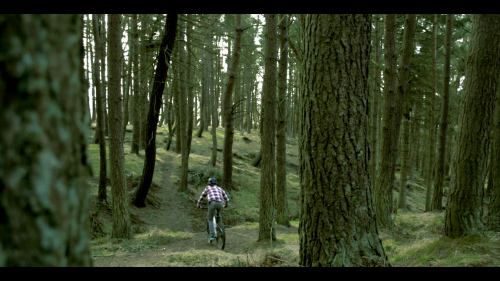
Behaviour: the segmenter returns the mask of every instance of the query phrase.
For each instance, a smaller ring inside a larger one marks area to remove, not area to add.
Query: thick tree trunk
[[[139,185],[134,192],[132,202],[136,207],[144,207],[146,198],[152,181],[156,157],[156,132],[158,120],[158,115],[162,102],[162,98],[168,67],[167,62],[169,62],[174,45],[176,34],[178,14],[168,14],[167,17],[164,34],[157,59],[158,65],[156,70],[153,88],[148,116],[147,129],[147,134],[148,140],[145,152],[145,158],[143,172]]]
[[[84,66],[83,31],[83,15],[9,15],[1,14],[0,19],[1,24],[0,65],[0,123],[3,131],[0,135],[0,199],[0,267],[30,267],[93,266],[89,237],[90,233],[89,211],[90,189],[86,182],[91,170],[87,148],[89,121],[85,108]]]
[[[302,65],[302,86],[300,92],[299,156],[301,185],[299,234],[300,248],[300,266],[389,266],[388,260],[378,235],[376,216],[372,204],[371,183],[369,175],[369,138],[368,134],[369,118],[367,113],[368,89],[368,79],[370,63],[370,51],[371,15],[306,15],[304,33],[302,40],[305,44],[303,60],[308,62]],[[347,43],[343,38],[351,38]]]
[[[450,185],[451,193],[446,210],[444,231],[446,236],[453,238],[474,235],[483,236],[483,199],[484,177],[488,145],[488,132],[491,128],[493,108],[493,101],[495,97],[500,75],[500,15],[473,15],[471,36],[464,83],[464,94],[459,117],[459,131],[457,135],[457,146],[454,156],[452,177]]]
[[[231,62],[231,66],[229,74],[229,78],[224,96],[224,108],[225,130],[224,140],[223,159],[223,170],[222,187],[227,191],[232,191],[232,159],[233,155],[232,151],[234,132],[234,125],[232,107],[232,92],[234,87],[235,77],[238,69],[238,65],[240,57],[241,43],[241,39],[243,31],[241,25],[241,14],[236,14],[236,33],[234,50]]]
[[[109,54],[108,58],[109,100],[110,104],[109,109],[109,128],[110,150],[109,154],[110,158],[111,178],[113,201],[113,225],[111,237],[129,239],[133,237],[129,212],[129,206],[126,194],[126,182],[124,166],[123,140],[122,129],[122,119],[120,87],[121,74],[120,71],[121,47],[120,18],[120,14],[109,14],[108,27],[108,33],[109,43],[108,41]]]
[[[376,186],[375,185],[376,176],[378,168],[378,159],[377,155],[378,151],[377,146],[377,134],[379,130],[378,127],[378,100],[380,96],[380,69],[377,67],[374,68],[375,74],[375,86],[373,90],[373,100],[372,123],[372,127],[371,138],[372,142],[371,149],[371,174],[372,186]],[[380,64],[379,39],[379,19],[380,15],[375,15],[375,61],[379,66]]]
[[[265,42],[265,69],[263,81],[263,91],[262,95],[263,113],[263,131],[261,143],[262,159],[262,163],[260,183],[260,203],[259,234],[258,241],[270,239],[276,240],[275,225],[276,210],[275,187],[275,153],[276,123],[276,76],[277,69],[276,65],[277,57],[277,14],[265,14],[266,21]]]
[[[106,146],[104,134],[105,128],[104,107],[102,95],[101,89],[102,91],[101,81],[99,76],[101,66],[100,62],[101,58],[101,48],[99,32],[99,23],[97,14],[93,14],[94,32],[95,46],[96,50],[95,52],[94,75],[94,81],[96,89],[97,107],[97,120],[96,133],[98,136],[100,151],[100,169],[99,176],[98,199],[102,202],[107,203],[106,182],[107,172],[106,150]]]
[[[450,76],[450,65],[452,26],[452,21],[453,15],[448,13],[446,24],[446,47],[445,52],[444,75],[444,90],[442,108],[438,146],[438,157],[437,162],[435,184],[431,210],[443,210],[442,197],[443,199],[443,192],[445,152],[445,147],[447,135],[448,119]]]
[[[277,214],[276,220],[277,224],[283,225],[287,227],[291,226],[289,219],[287,195],[286,178],[286,118],[287,114],[286,109],[287,70],[288,60],[288,48],[287,39],[288,35],[287,28],[288,22],[287,15],[280,15],[285,18],[281,20],[279,28],[280,35],[280,54],[278,80],[278,99],[276,127],[276,186],[277,202],[276,206]]]
[[[133,98],[132,102],[133,110],[133,135],[132,140],[131,153],[139,154],[140,144],[140,130],[141,126],[140,117],[140,96],[139,73],[138,48],[137,46],[139,38],[137,28],[137,14],[132,14],[132,36],[133,44],[130,46],[133,48],[132,53],[133,71],[134,75],[133,80]]]

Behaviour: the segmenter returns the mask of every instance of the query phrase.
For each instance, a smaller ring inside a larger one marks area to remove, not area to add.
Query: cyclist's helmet
[[[217,184],[217,180],[214,178],[210,178],[208,182],[210,184],[208,185],[213,185]]]

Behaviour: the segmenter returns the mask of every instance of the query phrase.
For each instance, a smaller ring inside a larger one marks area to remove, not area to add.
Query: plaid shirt
[[[197,205],[200,206],[202,199],[208,195],[208,201],[221,201],[222,203],[223,199],[226,203],[230,200],[229,199],[224,190],[220,187],[216,185],[212,186],[207,186],[201,195],[198,201]]]

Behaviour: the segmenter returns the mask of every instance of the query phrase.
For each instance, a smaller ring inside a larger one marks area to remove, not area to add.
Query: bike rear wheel
[[[225,231],[224,227],[221,222],[220,224],[217,225],[217,245],[220,250],[224,250],[225,244]]]

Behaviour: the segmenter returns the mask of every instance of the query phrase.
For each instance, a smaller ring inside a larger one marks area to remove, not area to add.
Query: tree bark
[[[287,39],[288,35],[287,28],[288,22],[286,13],[284,14],[279,26],[280,54],[278,80],[278,98],[276,128],[276,187],[277,201],[276,208],[277,212],[276,223],[287,227],[291,227],[288,209],[286,178],[286,118],[287,114],[286,109],[287,72],[288,58],[288,48]]]
[[[447,14],[446,21],[446,45],[445,52],[444,75],[444,88],[442,108],[438,145],[438,155],[434,191],[432,201],[431,210],[443,210],[443,206],[442,202],[443,194],[444,170],[445,152],[445,147],[447,135],[448,119],[450,76],[450,62],[451,50],[452,22],[453,14]]]
[[[110,104],[109,109],[109,128],[110,150],[109,154],[110,158],[111,178],[113,201],[113,220],[111,237],[129,239],[133,237],[126,193],[126,182],[124,166],[122,123],[121,98],[120,92],[121,68],[120,64],[121,54],[120,14],[109,14],[108,19],[108,42],[109,54],[108,58],[109,100]]]
[[[301,67],[302,79],[300,94],[299,154],[301,183],[299,237],[300,245],[300,266],[390,266],[378,234],[375,212],[372,205],[371,184],[369,173],[369,138],[368,134],[369,116],[367,112],[369,93],[368,79],[370,62],[371,15],[306,15],[304,32],[302,39],[304,43],[304,63]]]
[[[446,209],[444,233],[447,237],[454,238],[473,235],[483,236],[483,193],[485,168],[488,145],[488,131],[491,127],[493,108],[493,102],[497,90],[500,74],[500,15],[473,15],[471,36],[468,54],[464,85],[464,96],[460,107],[459,124],[459,131],[457,135],[457,147],[454,155],[452,176],[450,186],[451,192]]]
[[[378,159],[377,155],[378,151],[377,147],[378,119],[378,100],[380,96],[380,69],[377,67],[375,67],[375,86],[373,90],[373,96],[372,126],[371,139],[372,137],[371,154],[371,172],[372,186],[376,186],[375,185],[376,176],[378,168]],[[379,39],[379,19],[380,15],[375,15],[375,61],[379,66],[380,64]]]
[[[133,58],[132,52],[132,48],[133,44],[132,39],[132,34],[130,26],[130,20],[128,20],[129,26],[128,39],[129,53],[127,69],[127,79],[126,83],[124,96],[125,96],[124,106],[124,110],[123,133],[123,139],[125,139],[126,127],[129,121],[129,112],[130,96],[129,92],[130,92],[131,81],[132,77],[131,73],[132,69],[132,56]]]
[[[101,93],[102,88],[99,75],[100,75],[101,45],[99,33],[99,23],[97,13],[92,15],[93,20],[95,45],[96,50],[95,51],[94,76],[94,81],[96,89],[97,107],[97,119],[96,134],[98,135],[100,155],[100,168],[99,177],[98,198],[101,202],[105,202],[107,205],[106,181],[107,173],[106,149],[105,136],[104,138],[105,124],[104,111],[105,111],[102,97],[103,93]]]
[[[232,92],[234,87],[235,77],[238,69],[238,65],[240,57],[241,43],[241,39],[243,31],[241,25],[241,14],[236,14],[236,33],[234,50],[229,77],[224,97],[224,108],[225,130],[224,140],[223,159],[223,171],[222,186],[227,191],[232,191],[232,159],[233,155],[232,151],[234,132],[234,124],[232,106]]]
[[[0,33],[0,58],[0,124],[3,130],[0,136],[0,199],[0,267],[30,267],[93,266],[89,237],[90,233],[89,212],[90,189],[86,182],[88,177],[92,175],[87,146],[89,119],[85,109],[84,64],[83,31],[83,15],[26,15],[11,15],[1,14],[0,19],[1,24]]]
[[[186,73],[187,93],[187,99],[188,97],[187,106],[188,113],[187,136],[187,147],[188,155],[190,154],[193,131],[193,123],[195,115],[194,114],[193,90],[194,86],[192,82],[192,74],[191,70],[192,64],[192,56],[191,51],[187,50],[187,69]],[[191,46],[191,42],[192,38],[191,37],[192,27],[190,19],[191,19],[191,15],[187,14],[188,21],[187,22],[187,29],[186,34],[187,42],[187,46]]]
[[[162,104],[162,96],[165,85],[166,76],[168,71],[168,67],[167,62],[170,62],[170,58],[174,45],[176,34],[178,14],[168,14],[165,26],[164,35],[162,39],[160,49],[157,58],[158,65],[156,69],[152,95],[148,114],[147,131],[148,140],[145,152],[145,158],[143,172],[139,185],[134,192],[132,202],[136,207],[144,207],[146,198],[152,181],[156,157],[156,131],[157,127],[159,110]]]
[[[497,91],[495,104],[491,143],[491,154],[490,171],[492,171],[492,176],[490,181],[488,184],[488,189],[490,189],[490,200],[488,208],[488,216],[487,225],[488,229],[493,230],[500,230],[500,160],[500,90],[498,86]]]

